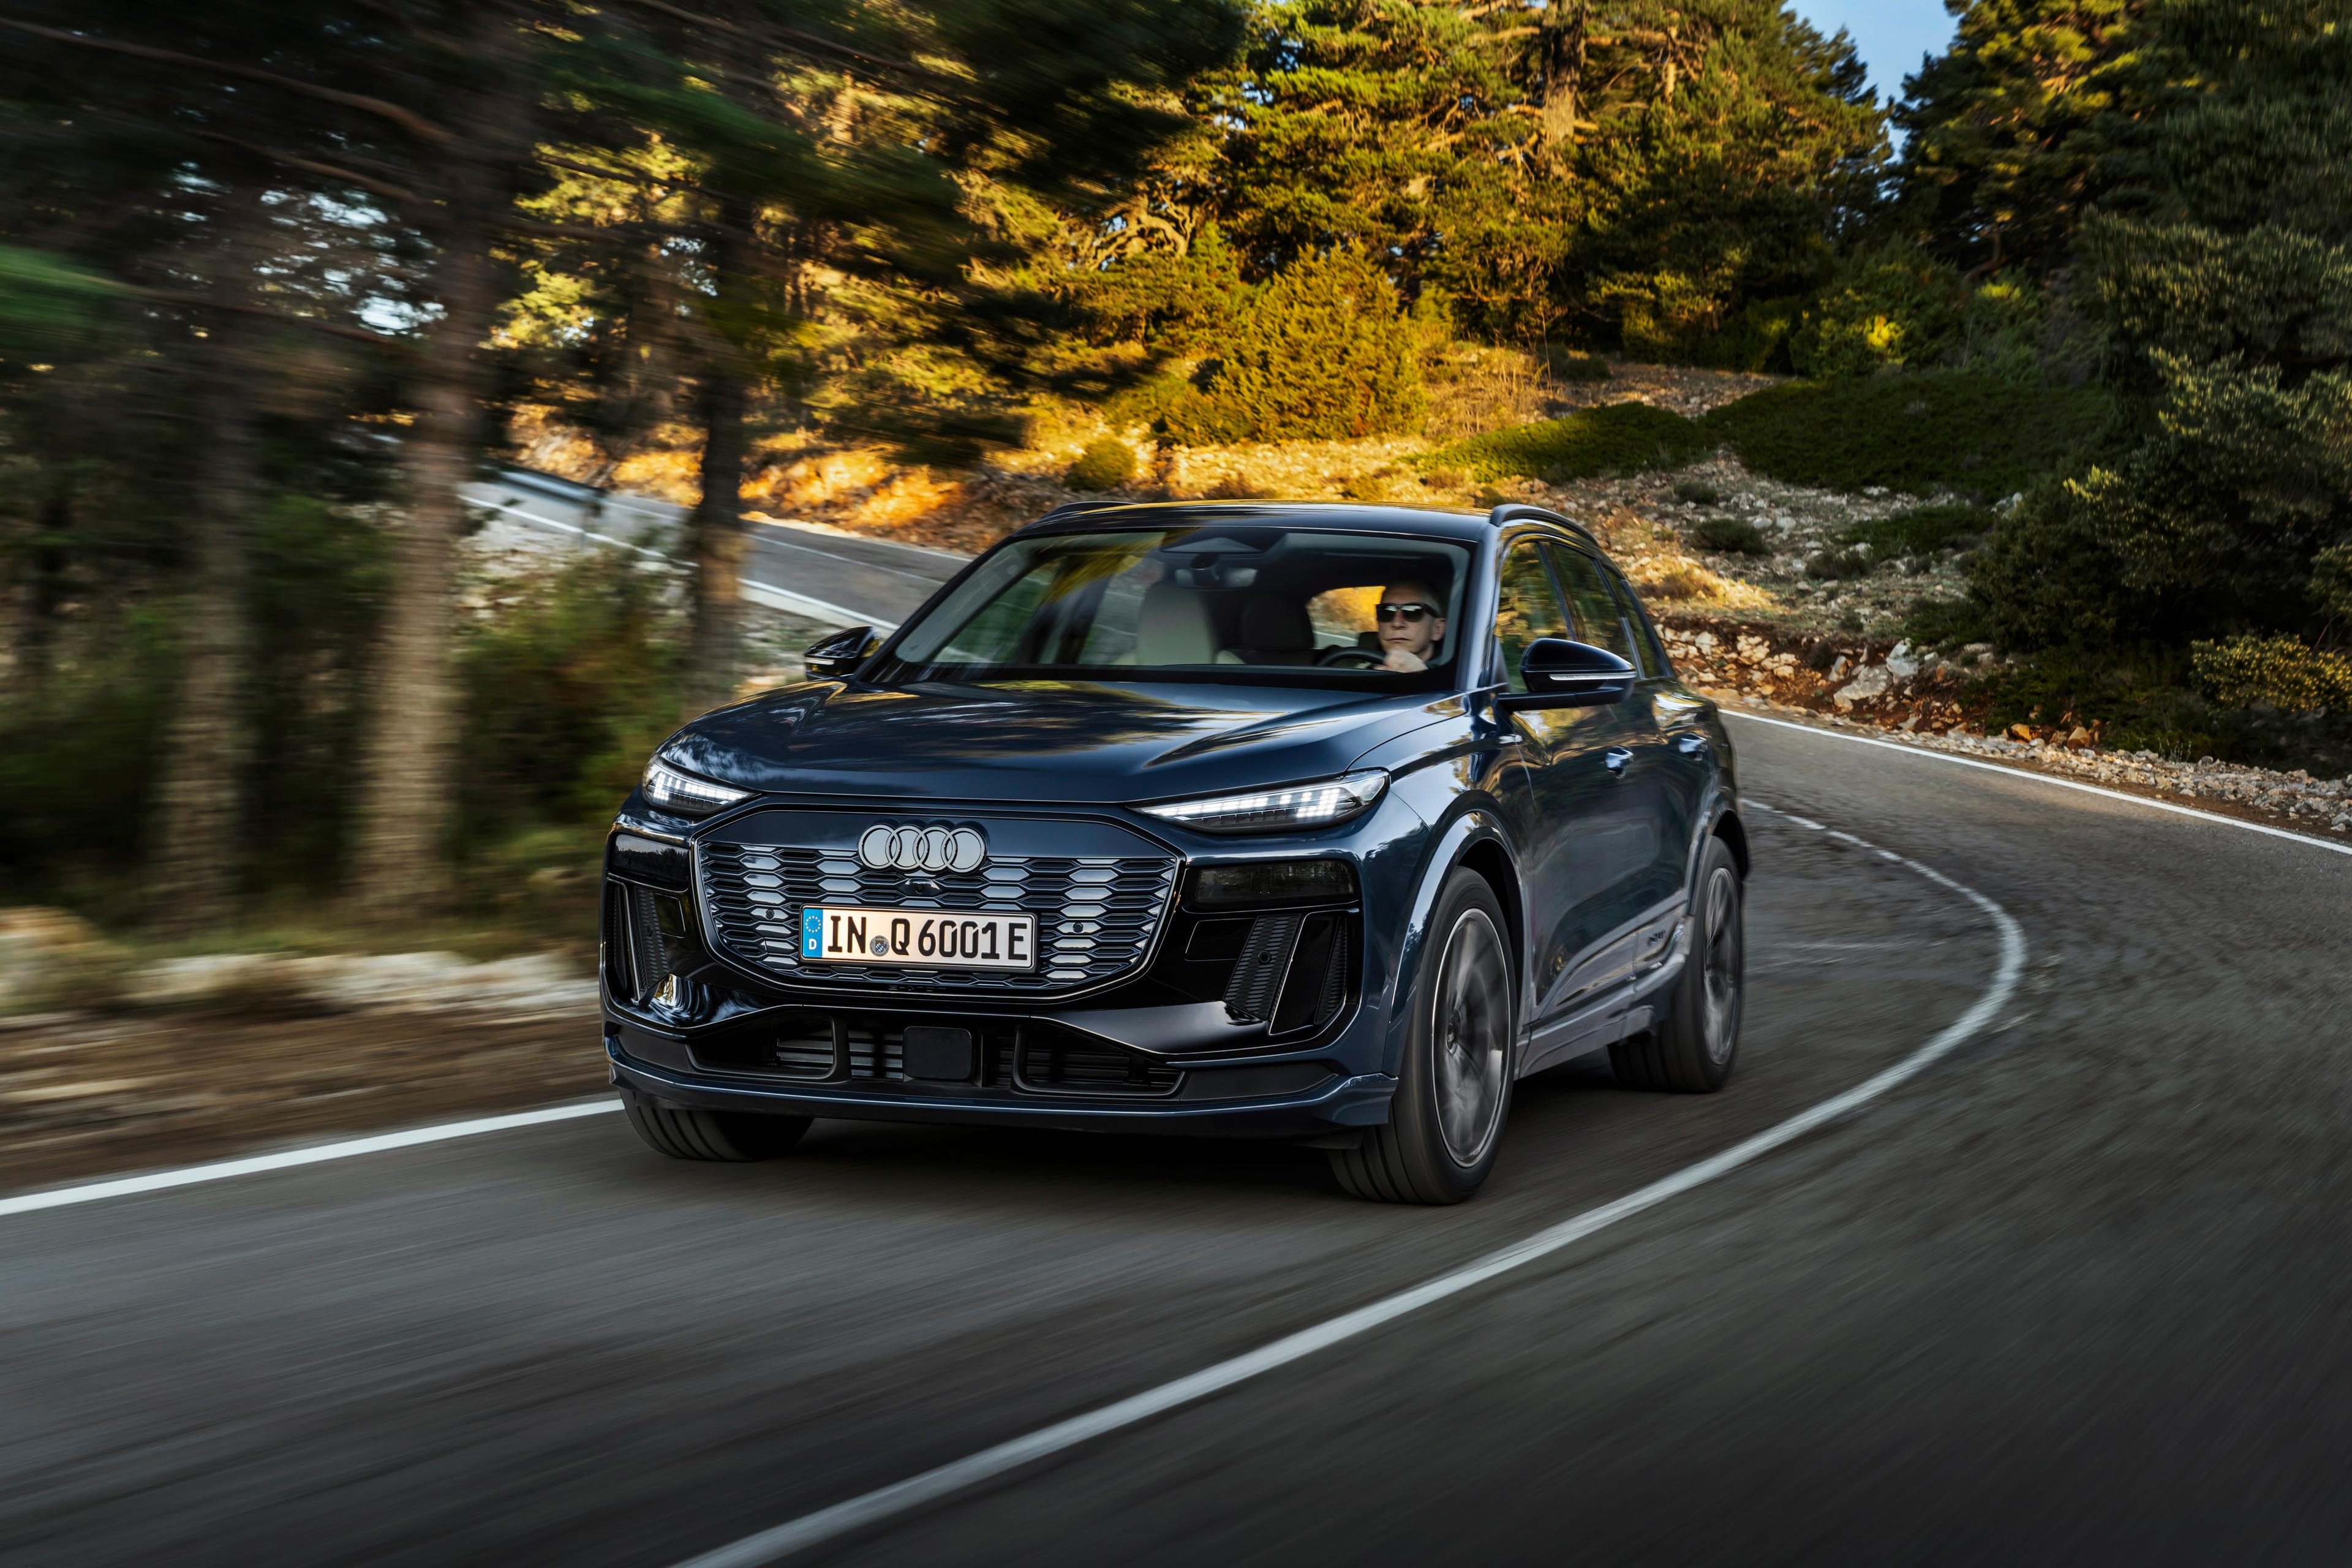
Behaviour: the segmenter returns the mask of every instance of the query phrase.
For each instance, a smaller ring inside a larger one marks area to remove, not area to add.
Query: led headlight
[[[1194,830],[1213,833],[1241,833],[1316,828],[1347,821],[1374,805],[1385,788],[1387,774],[1373,769],[1332,781],[1139,807],[1143,813]]]
[[[679,771],[656,756],[647,766],[641,784],[646,800],[665,811],[680,816],[704,817],[721,808],[749,798],[751,792],[728,786]]]

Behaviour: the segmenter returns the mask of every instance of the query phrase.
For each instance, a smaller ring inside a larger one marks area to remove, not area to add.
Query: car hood
[[[1462,710],[1459,697],[1430,694],[1367,696],[1329,690],[1237,685],[1021,681],[877,689],[827,682],[788,688],[696,720],[663,748],[666,755],[702,776],[761,792],[1037,802],[1118,803],[1202,795],[1337,774],[1375,746]]]

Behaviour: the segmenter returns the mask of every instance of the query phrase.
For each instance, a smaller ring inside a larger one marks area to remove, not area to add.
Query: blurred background
[[[37,1096],[12,1110],[68,1151],[161,1117],[197,1139],[263,1107],[365,1121],[407,1103],[384,1061],[258,1089],[239,1106],[163,1106],[178,1046],[102,1089],[30,1060],[64,1029],[152,1041],[157,1015],[266,1064],[354,1008],[418,1018],[462,993],[515,1031],[472,1094],[541,1098],[589,1073],[593,869],[609,813],[680,717],[798,675],[797,648],[868,605],[749,563],[770,530],[810,561],[855,535],[939,551],[916,584],[1070,495],[1342,498],[1462,507],[1548,499],[1604,531],[1700,677],[1720,688],[2346,830],[2352,703],[2352,300],[2341,7],[2046,0],[1871,6],[1867,60],[1827,4],[1364,0],[303,0],[8,2],[0,16],[0,1006]]]

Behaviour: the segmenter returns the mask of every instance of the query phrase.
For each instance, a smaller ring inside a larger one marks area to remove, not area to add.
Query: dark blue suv
[[[1713,704],[1680,684],[1640,603],[1587,532],[1541,508],[1505,504],[1487,516],[1323,504],[1168,503],[1065,507],[985,552],[886,639],[860,627],[810,650],[811,680],[701,717],[663,744],[611,832],[602,920],[605,1037],[614,1080],[645,1141],[676,1157],[737,1161],[787,1152],[815,1116],[1282,1137],[1328,1150],[1340,1183],[1365,1198],[1440,1204],[1469,1197],[1492,1166],[1516,1078],[1604,1048],[1622,1080],[1650,1089],[1712,1091],[1731,1073],[1741,1015],[1745,845],[1728,742]]]

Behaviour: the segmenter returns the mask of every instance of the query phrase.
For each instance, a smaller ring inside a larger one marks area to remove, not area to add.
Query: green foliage
[[[2116,104],[2120,72],[2128,62],[2148,0],[1974,0],[1961,11],[1954,47],[1925,64],[1894,118],[1908,133],[1900,170],[1901,223],[1940,259],[1971,270],[1993,265],[2011,269],[2029,294],[2064,265],[2080,214],[2100,189],[2097,139],[2085,133]]]
[[[1729,442],[1750,468],[1792,482],[1851,490],[1876,486],[1922,494],[1947,489],[1991,500],[2021,490],[2038,477],[2077,459],[2102,436],[2111,418],[2108,400],[2099,393],[1958,372],[1877,377],[1835,384],[1794,384],[1766,389],[1712,411],[1703,422],[1709,437]]]
[[[5,901],[51,901],[60,879],[87,883],[95,876],[119,875],[137,865],[141,824],[151,805],[169,710],[177,637],[173,616],[143,608],[110,617],[64,666],[37,685],[13,681],[0,712],[0,796],[8,802],[12,828],[0,850]]]
[[[1942,503],[1912,508],[1890,516],[1855,525],[1844,532],[1847,542],[1868,543],[1879,557],[1930,554],[1942,550],[1969,550],[1978,547],[1998,524],[1999,515],[1987,508],[1954,503]]]
[[[1065,482],[1072,489],[1083,491],[1103,491],[1118,489],[1130,483],[1137,471],[1137,460],[1132,448],[1127,443],[1107,435],[1089,443],[1066,474]]]
[[[1426,398],[1420,361],[1421,326],[1401,311],[1395,291],[1378,268],[1355,251],[1302,258],[1247,293],[1213,359],[1202,366],[1196,395],[1178,401],[1164,416],[1169,435],[1191,444],[1366,437],[1412,429],[1419,422]]]
[[[1769,0],[1645,0],[1601,14],[1586,3],[1466,7],[1398,0],[1290,0],[1257,7],[1242,67],[1208,82],[1198,107],[1237,129],[1202,183],[1224,192],[1223,210],[1253,275],[1336,245],[1363,247],[1392,268],[1409,297],[1432,285],[1446,292],[1464,328],[1489,341],[1535,342],[1564,335],[1623,345],[1639,354],[1683,356],[1722,333],[1748,299],[1789,298],[1812,286],[1827,268],[1832,214],[1855,205],[1884,147],[1881,117],[1845,40],[1827,40]]]
[[[2289,385],[2274,365],[2244,369],[2233,359],[2203,365],[2168,356],[2161,363],[2168,384],[2152,430],[2109,467],[2095,467],[2072,487],[2098,541],[2116,557],[2123,579],[2185,630],[2235,626],[2279,627],[2304,625],[2323,591],[2315,576],[2317,557],[2352,539],[2352,371],[2325,372]]]
[[[2242,707],[2263,702],[2288,712],[2352,711],[2352,656],[2307,647],[2299,637],[2243,636],[2222,642],[2200,641],[2191,645],[2192,663],[2200,684],[2221,702]]]
[[[625,796],[653,750],[674,727],[682,700],[680,619],[666,600],[665,581],[620,551],[595,551],[552,570],[499,584],[496,610],[462,627],[457,658],[467,701],[459,759],[462,837],[471,847],[496,843],[530,827],[593,823]]]
[[[1560,480],[1678,466],[1700,455],[1710,443],[1700,426],[1680,416],[1640,403],[1622,403],[1580,411],[1563,417],[1469,437],[1423,457],[1424,467],[1464,469],[1475,479],[1489,480],[1514,476]]]
[[[1691,530],[1691,542],[1702,550],[1723,553],[1762,555],[1770,553],[1769,543],[1759,526],[1749,520],[1726,515],[1718,515],[1703,520]]]
[[[2179,641],[2231,633],[2319,634],[2334,613],[2335,552],[2352,543],[2352,105],[2343,89],[2352,53],[2341,5],[2283,11],[2252,0],[2201,0],[2151,8],[2132,26],[2133,50],[2106,75],[2114,104],[2085,130],[2106,211],[2080,228],[2076,256],[2106,342],[2104,375],[2126,411],[2125,438],[2023,529],[2004,529],[1977,588],[2032,647],[2095,637]],[[2054,616],[2049,579],[2063,577],[2093,612]],[[2013,615],[2006,595],[2036,606]]]
[[[1964,562],[1979,637],[2015,648],[2101,647],[2147,636],[2152,606],[2124,582],[2116,560],[2099,542],[2079,496],[2062,482],[2045,479],[2002,514],[1985,543]]]
[[[1721,500],[1721,493],[1716,486],[1704,480],[1694,479],[1685,479],[1675,482],[1673,487],[1673,492],[1678,500],[1696,505],[1713,505]]]
[[[1832,550],[1816,553],[1805,562],[1805,574],[1810,578],[1822,581],[1836,581],[1854,579],[1867,574],[1871,568],[1869,557],[1855,550]]]
[[[53,253],[0,245],[0,366],[12,360],[52,359],[88,349],[100,331],[106,310],[123,296],[120,286]]]
[[[1705,367],[1750,373],[1784,372],[1792,369],[1792,341],[1802,321],[1808,296],[1751,300],[1731,314],[1722,330],[1697,341],[1685,354],[1688,363]]]

